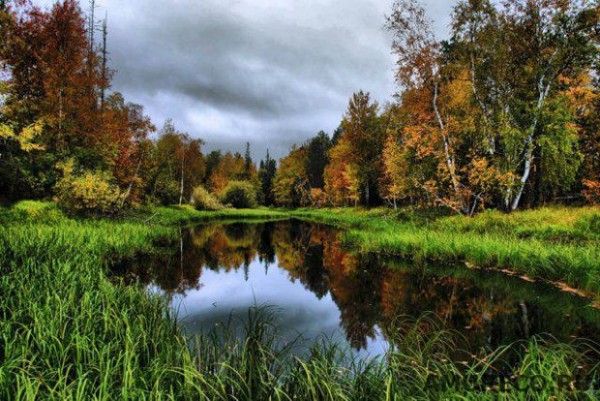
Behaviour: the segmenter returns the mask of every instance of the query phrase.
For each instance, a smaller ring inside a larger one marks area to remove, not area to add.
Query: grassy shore
[[[534,278],[539,278],[562,283],[594,295],[600,294],[600,208],[573,208],[556,207],[515,213],[510,215],[495,211],[486,212],[472,218],[403,211],[397,212],[386,209],[363,210],[343,209],[298,210],[291,213],[295,217],[332,224],[347,229],[344,237],[347,243],[359,251],[391,254],[418,262],[465,263],[471,267],[505,269]]]
[[[427,318],[402,326],[394,351],[388,358],[367,364],[347,362],[344,351],[327,344],[316,345],[305,359],[294,358],[279,338],[268,310],[250,311],[246,330],[241,336],[212,333],[190,340],[183,335],[164,299],[147,293],[141,286],[124,286],[108,278],[106,272],[113,258],[153,251],[156,244],[175,239],[177,231],[173,226],[211,219],[279,219],[292,216],[325,221],[350,228],[346,238],[364,250],[397,253],[415,258],[445,258],[473,260],[467,242],[483,236],[491,242],[495,231],[517,248],[522,238],[533,259],[535,246],[554,245],[562,249],[582,249],[587,259],[597,254],[597,232],[593,228],[596,210],[546,211],[507,217],[492,214],[464,222],[456,218],[430,219],[381,211],[355,213],[345,210],[283,212],[268,210],[204,213],[185,207],[162,208],[140,211],[117,219],[83,220],[67,218],[51,203],[23,202],[0,211],[0,399],[15,400],[113,400],[118,399],[151,400],[317,400],[498,399],[500,393],[493,389],[493,373],[500,371],[517,379],[501,392],[501,399],[574,399],[571,387],[562,385],[564,377],[575,378],[583,368],[588,373],[597,357],[588,346],[556,344],[538,339],[474,356],[463,364],[448,361],[456,334],[431,329],[437,322]],[[417,245],[418,238],[441,243],[445,235],[455,253],[427,244]],[[514,352],[514,363],[505,367],[496,362],[499,355]],[[548,219],[537,225],[529,225],[536,213],[547,213],[557,220]],[[545,383],[539,388],[530,385],[531,377],[542,377]],[[582,399],[596,399],[597,392],[578,393]],[[512,220],[526,231],[512,233]],[[564,213],[572,217],[568,222],[556,217]],[[585,261],[572,254],[576,267]],[[505,252],[501,249],[494,249],[496,256]],[[460,241],[450,236],[450,232],[460,236]],[[493,243],[500,248],[503,240]],[[596,269],[597,258],[590,268]]]

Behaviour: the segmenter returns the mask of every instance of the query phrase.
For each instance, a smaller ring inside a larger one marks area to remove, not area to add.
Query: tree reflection
[[[184,294],[188,291],[201,289],[201,278],[203,269],[229,272],[243,270],[247,278],[252,261],[258,261],[267,270],[274,265],[286,271],[291,281],[300,283],[320,300],[329,294],[340,310],[342,327],[350,344],[357,349],[366,347],[369,338],[374,338],[379,331],[388,339],[399,335],[396,322],[399,316],[419,317],[426,312],[433,312],[447,327],[462,332],[471,349],[492,348],[542,332],[550,332],[557,337],[588,336],[600,326],[597,313],[590,313],[571,296],[504,277],[485,273],[438,267],[429,271],[397,261],[384,261],[374,255],[361,255],[349,252],[343,247],[338,231],[328,226],[294,221],[257,224],[205,224],[182,232],[175,251],[168,248],[146,257],[136,257],[134,261],[127,261],[127,267],[122,274],[126,280],[156,285],[169,295]]]

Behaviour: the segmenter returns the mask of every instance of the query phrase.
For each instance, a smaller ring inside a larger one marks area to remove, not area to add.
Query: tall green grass
[[[432,319],[426,317],[415,322],[399,322],[393,347],[385,358],[367,361],[352,358],[348,351],[323,341],[300,353],[301,343],[287,343],[278,335],[276,317],[269,309],[250,310],[244,331],[234,332],[226,325],[192,339],[184,335],[166,301],[138,286],[124,286],[106,276],[113,259],[138,252],[152,252],[155,245],[175,238],[178,231],[156,222],[187,223],[197,218],[192,212],[176,208],[138,215],[127,220],[76,220],[65,217],[53,204],[23,203],[0,212],[0,400],[311,400],[502,399],[597,399],[597,392],[577,393],[559,384],[561,375],[573,377],[581,370],[588,374],[585,383],[593,383],[594,365],[598,358],[594,347],[577,344],[568,345],[537,339],[498,350],[487,350],[476,356],[460,355],[456,349],[456,334],[445,331]],[[493,372],[525,378],[537,374],[547,382],[543,389],[493,391]],[[253,212],[254,217],[274,216],[272,211]],[[376,224],[398,225],[394,218]],[[246,212],[238,212],[230,218],[243,218]]]
[[[442,216],[432,214],[393,212],[386,209],[363,211],[350,209],[304,210],[292,212],[293,217],[320,221],[346,228],[345,241],[360,251],[396,255],[418,262],[429,261],[451,263],[466,263],[477,267],[510,269],[515,272],[539,278],[566,283],[573,287],[595,294],[600,294],[600,208],[550,208],[520,212],[509,215],[494,211],[481,214],[473,218]]]

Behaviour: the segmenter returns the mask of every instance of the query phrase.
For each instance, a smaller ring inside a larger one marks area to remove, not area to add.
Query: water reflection
[[[382,353],[388,339],[398,334],[395,322],[399,316],[419,317],[425,312],[431,312],[438,316],[448,328],[461,331],[469,349],[492,348],[541,333],[548,333],[561,340],[577,337],[596,339],[600,322],[599,313],[590,307],[588,301],[541,284],[534,284],[497,274],[438,266],[419,268],[397,261],[384,260],[376,256],[350,253],[342,247],[339,232],[329,226],[293,221],[259,224],[207,224],[183,231],[176,250],[169,248],[159,254],[129,262],[120,273],[129,281],[139,281],[170,295],[189,331],[199,331],[228,318],[232,310],[242,312],[247,306],[265,303],[281,307],[282,325],[290,334],[301,333],[312,338],[325,334],[334,338],[345,338],[354,349]]]

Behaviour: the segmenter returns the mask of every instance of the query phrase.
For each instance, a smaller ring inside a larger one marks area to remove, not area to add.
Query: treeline
[[[377,204],[439,206],[470,215],[486,207],[500,208],[509,211],[526,206],[531,207],[563,199],[600,200],[600,99],[598,90],[599,6],[595,2],[575,1],[507,0],[498,5],[486,0],[463,0],[455,6],[451,22],[452,34],[448,41],[437,41],[424,9],[417,0],[398,0],[385,24],[394,37],[393,50],[397,58],[396,76],[400,91],[394,102],[381,107],[366,93],[358,92],[351,99],[339,131],[327,145],[327,166],[318,172],[324,179],[314,179],[315,171],[301,166],[312,165],[311,152],[314,142],[296,148],[282,161],[276,185],[277,202],[290,205],[373,205]]]
[[[60,0],[47,12],[22,0],[0,1],[0,198],[7,200],[54,197],[63,205],[75,211],[111,211],[141,204],[180,204],[192,201],[199,207],[274,205],[282,206],[405,205],[448,208],[469,216],[489,206],[509,211],[564,199],[600,201],[600,185],[599,6],[591,1],[504,0],[499,6],[487,0],[463,0],[453,10],[450,40],[436,40],[424,9],[416,0],[397,0],[386,24],[394,38],[393,51],[397,58],[396,77],[400,90],[394,101],[381,107],[367,92],[354,93],[339,128],[330,136],[323,132],[300,146],[294,146],[278,165],[269,154],[257,165],[250,156],[249,144],[244,154],[216,151],[204,155],[203,142],[177,130],[170,120],[159,131],[141,106],[127,102],[120,93],[111,91],[108,24],[95,21],[93,0],[86,16],[76,0]]]
[[[77,0],[57,1],[50,10],[45,11],[25,1],[0,1],[0,60],[3,74],[0,89],[0,198],[7,200],[54,197],[72,209],[107,211],[143,203],[179,204],[189,202],[194,188],[202,184],[215,193],[222,193],[231,180],[246,180],[259,188],[259,172],[247,149],[246,154],[214,152],[204,155],[202,151],[203,142],[177,130],[171,120],[158,130],[140,105],[127,102],[119,92],[110,92],[112,73],[108,61],[108,27],[105,20],[99,23],[94,20],[95,1],[90,2],[88,15],[84,14]],[[273,161],[267,156],[264,171],[273,170]]]

